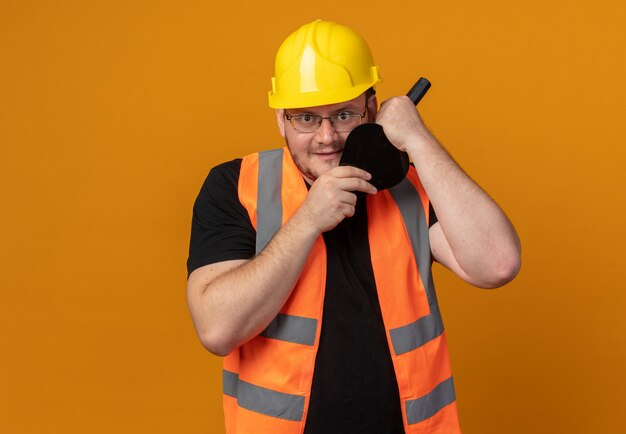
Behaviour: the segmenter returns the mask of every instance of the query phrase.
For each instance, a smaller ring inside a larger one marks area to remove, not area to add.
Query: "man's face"
[[[326,117],[345,111],[361,114],[366,111],[362,123],[374,121],[377,107],[375,95],[368,98],[363,94],[351,100],[340,103],[300,109],[277,109],[277,121],[280,133],[285,139],[293,159],[303,176],[311,183],[328,170],[338,166],[347,136],[349,132],[337,133],[328,119],[324,119],[318,131],[313,133],[303,133],[295,130],[290,121],[286,119],[285,112],[292,116],[308,114]]]

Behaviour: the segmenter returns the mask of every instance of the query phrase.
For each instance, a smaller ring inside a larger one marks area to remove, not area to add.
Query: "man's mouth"
[[[315,155],[319,158],[323,160],[333,160],[339,158],[340,158],[341,154],[342,154],[342,150],[340,149],[341,150],[336,150],[326,151],[316,152]]]

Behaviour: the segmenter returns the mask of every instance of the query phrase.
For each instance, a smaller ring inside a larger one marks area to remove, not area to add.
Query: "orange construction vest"
[[[407,177],[395,187],[367,197],[368,230],[372,264],[383,319],[399,390],[405,431],[412,434],[456,434],[461,432],[445,334],[435,294],[431,273],[431,257],[428,236],[429,201],[413,166]],[[305,427],[316,355],[319,343],[326,275],[326,249],[321,235],[315,243],[295,288],[280,312],[265,331],[225,357],[223,375],[224,408],[227,433],[282,434],[301,434]],[[243,158],[238,185],[239,200],[247,210],[257,233],[257,253],[261,251],[277,231],[295,212],[305,199],[308,192],[305,182],[286,148],[249,155]]]

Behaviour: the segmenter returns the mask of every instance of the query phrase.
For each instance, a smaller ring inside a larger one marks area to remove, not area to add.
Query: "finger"
[[[370,173],[362,169],[352,166],[337,166],[327,173],[338,178],[358,178],[366,180],[370,180],[372,176]]]
[[[355,194],[350,191],[345,191],[338,195],[338,200],[344,205],[355,206],[357,201],[357,197],[356,194]]]
[[[352,192],[357,191],[366,193],[373,194],[377,193],[377,189],[370,183],[362,179],[358,178],[344,178],[337,181],[337,187],[345,191]]]
[[[357,208],[353,205],[346,205],[344,208],[343,216],[346,218],[348,218],[354,216],[356,209]]]

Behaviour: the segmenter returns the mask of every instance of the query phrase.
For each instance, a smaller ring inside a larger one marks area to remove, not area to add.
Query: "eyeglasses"
[[[292,116],[285,111],[285,116],[295,130],[302,133],[314,133],[318,131],[324,119],[328,119],[336,132],[349,132],[357,126],[360,125],[367,112],[367,106],[362,114],[354,113],[350,111],[342,111],[326,117],[307,113],[299,114],[301,115]]]

